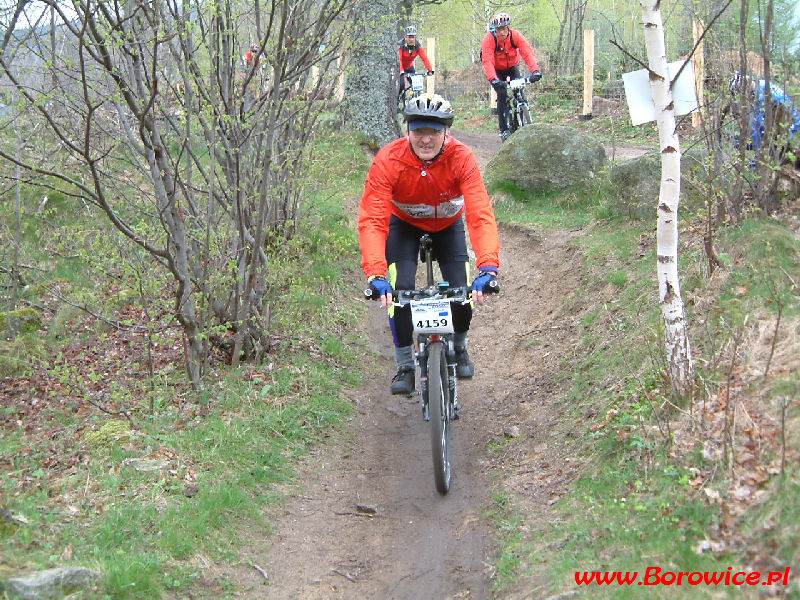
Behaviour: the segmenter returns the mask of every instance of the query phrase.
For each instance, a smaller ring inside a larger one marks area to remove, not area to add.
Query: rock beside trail
[[[661,159],[658,152],[650,152],[639,157],[628,160],[615,162],[611,168],[609,177],[611,186],[615,194],[616,202],[612,209],[615,213],[635,219],[655,219],[660,190],[661,172]],[[680,208],[681,212],[703,210],[707,191],[707,152],[703,149],[692,149],[683,154],[681,161],[681,185]]]
[[[592,136],[574,128],[542,123],[534,123],[519,130],[504,142],[498,152],[486,167],[485,178],[490,189],[509,182],[518,188],[535,192],[561,191],[592,183],[599,177],[607,162],[606,152],[602,144]]]
[[[13,577],[0,582],[0,592],[10,599],[19,600],[54,600],[59,599],[82,590],[87,590],[99,584],[102,579],[102,574],[89,568],[77,567],[55,568],[41,571],[25,576]]]

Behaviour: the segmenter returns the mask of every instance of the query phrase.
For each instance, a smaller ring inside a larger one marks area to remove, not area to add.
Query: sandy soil
[[[559,404],[558,374],[562,360],[569,360],[577,341],[577,316],[563,304],[577,290],[580,259],[569,242],[579,231],[546,232],[501,225],[501,294],[476,311],[470,336],[471,355],[476,364],[476,378],[459,384],[461,419],[455,423],[451,490],[444,498],[434,490],[428,425],[422,420],[418,397],[390,396],[388,387],[394,368],[387,318],[376,303],[370,303],[365,331],[376,354],[376,376],[353,399],[357,412],[345,434],[335,436],[305,459],[300,483],[289,500],[268,518],[274,528],[272,535],[253,536],[245,554],[254,567],[244,566],[232,576],[241,588],[236,597],[315,600],[330,599],[488,599],[493,597],[494,534],[486,518],[495,491],[512,488],[539,521],[527,527],[549,527],[549,512],[579,470],[565,408]],[[501,144],[492,134],[456,132],[454,136],[471,146],[484,166]],[[503,598],[541,598],[547,582],[532,576],[516,590],[504,592]]]

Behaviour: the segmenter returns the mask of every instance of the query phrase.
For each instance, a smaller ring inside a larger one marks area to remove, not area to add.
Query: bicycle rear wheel
[[[449,491],[450,480],[450,403],[445,345],[441,342],[432,342],[428,347],[428,401],[431,430],[431,445],[436,488],[439,493],[445,494]]]

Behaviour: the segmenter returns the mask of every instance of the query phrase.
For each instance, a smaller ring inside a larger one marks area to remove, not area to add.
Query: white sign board
[[[652,97],[648,69],[643,69],[622,75],[628,107],[633,125],[639,125],[656,119],[656,111]],[[673,83],[672,91],[675,115],[683,115],[698,109],[698,105],[695,91],[693,66],[690,61],[681,73],[679,79]],[[684,60],[668,63],[668,72],[671,79],[684,63]]]

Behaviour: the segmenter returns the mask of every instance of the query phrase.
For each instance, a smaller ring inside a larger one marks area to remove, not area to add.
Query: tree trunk
[[[399,137],[399,132],[396,109],[394,80],[391,75],[399,69],[398,63],[396,31],[394,27],[397,4],[396,0],[374,0],[364,5],[362,31],[358,36],[362,44],[354,48],[350,74],[345,85],[346,118],[351,127],[364,134],[369,142],[381,147]]]
[[[588,0],[565,0],[561,17],[559,18],[555,3],[550,0],[559,23],[559,32],[555,50],[554,49],[552,71],[560,75],[571,76],[577,71],[578,60],[582,51],[583,25]]]
[[[764,100],[764,130],[761,143],[757,148],[755,157],[758,173],[756,180],[756,201],[758,206],[768,214],[777,209],[777,193],[778,175],[782,160],[780,144],[782,140],[777,126],[775,104],[772,100],[771,79],[772,49],[774,9],[774,0],[768,0],[766,8],[766,15],[759,19],[764,28],[761,37],[761,53],[763,60],[763,75],[765,86],[763,94]]]
[[[662,165],[661,185],[658,204],[657,241],[657,264],[659,288],[659,297],[665,328],[665,341],[669,371],[674,391],[680,396],[685,396],[691,390],[693,369],[689,340],[687,336],[683,302],[681,298],[678,271],[678,211],[681,173],[680,168],[680,152],[670,80],[667,68],[667,59],[659,0],[641,0],[652,94],[656,109]]]

